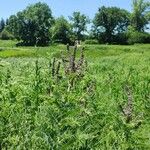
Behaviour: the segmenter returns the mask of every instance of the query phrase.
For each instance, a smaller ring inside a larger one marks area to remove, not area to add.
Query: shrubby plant
[[[88,39],[90,40],[85,40],[84,43],[87,44],[98,44],[99,42],[98,41],[93,39],[94,40],[90,39],[92,40]]]
[[[13,40],[14,38],[12,34],[10,33],[5,29],[0,33],[0,39],[3,40]]]
[[[129,27],[127,34],[128,40],[127,39],[128,44],[143,43],[150,43],[150,34],[149,33],[139,32],[134,29],[135,28]]]

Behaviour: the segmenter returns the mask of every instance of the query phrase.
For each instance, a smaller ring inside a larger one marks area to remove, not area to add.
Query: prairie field
[[[70,149],[89,150],[150,150],[150,44],[120,45],[84,45],[80,47],[75,51],[71,46],[69,54],[65,45],[54,45],[47,47],[15,47],[16,41],[0,41],[0,129],[0,149],[5,150],[5,149],[20,150],[27,149],[38,150],[42,149],[47,150],[51,149],[62,150]],[[81,49],[84,46],[84,50]]]

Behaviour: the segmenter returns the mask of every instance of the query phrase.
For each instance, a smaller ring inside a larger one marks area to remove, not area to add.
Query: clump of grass
[[[24,50],[20,50],[16,49],[18,50],[12,49],[13,50],[10,49],[8,50],[4,50],[0,52],[0,57],[3,58],[16,57],[31,57],[35,56],[35,55],[34,51],[30,51],[26,50],[28,51]]]

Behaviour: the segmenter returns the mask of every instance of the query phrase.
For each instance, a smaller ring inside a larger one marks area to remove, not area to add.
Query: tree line
[[[29,6],[24,10],[19,12],[15,15],[11,15],[7,20],[1,19],[0,24],[0,38],[5,40],[12,39],[17,39],[20,45],[26,45],[31,46],[35,45],[40,46],[44,46],[48,45],[52,43],[74,44],[74,40],[79,40],[84,41],[88,44],[104,43],[113,44],[123,44],[146,43],[150,43],[150,33],[145,32],[148,26],[146,25],[150,25],[150,2],[142,0],[132,0],[132,12],[128,12],[127,10],[116,7],[107,7],[103,6],[99,8],[93,20],[90,20],[86,15],[79,12],[75,12],[69,17],[69,21],[62,16],[58,18],[54,18],[51,10],[47,4],[39,2],[35,4]],[[87,30],[88,24],[90,24],[91,28],[90,30]]]

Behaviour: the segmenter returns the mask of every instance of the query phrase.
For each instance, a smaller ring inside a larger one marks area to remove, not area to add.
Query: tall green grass
[[[16,46],[16,42],[17,43],[14,39],[14,41],[10,40],[0,40],[0,47],[11,47],[11,48]]]
[[[119,46],[103,45],[85,45],[85,55],[87,62],[87,69],[83,71],[83,76],[75,80],[76,84],[69,91],[67,87],[70,80],[74,78],[75,74],[65,74],[63,65],[61,63],[60,78],[58,81],[57,76],[52,76],[52,58],[56,56],[56,69],[58,63],[61,59],[61,51],[65,58],[67,53],[64,45],[36,49],[32,47],[28,48],[20,48],[20,51],[28,49],[33,53],[25,57],[21,57],[17,54],[18,57],[7,57],[2,56],[0,60],[0,104],[1,108],[0,133],[0,139],[1,149],[60,149],[64,150],[68,149],[90,149],[127,150],[131,149],[136,150],[146,150],[150,149],[150,67],[150,45]],[[129,111],[132,115],[131,119],[127,121],[128,116],[121,108],[129,110],[130,106],[133,109]],[[77,55],[79,60],[80,51],[77,51]],[[132,100],[132,106],[127,105]]]

